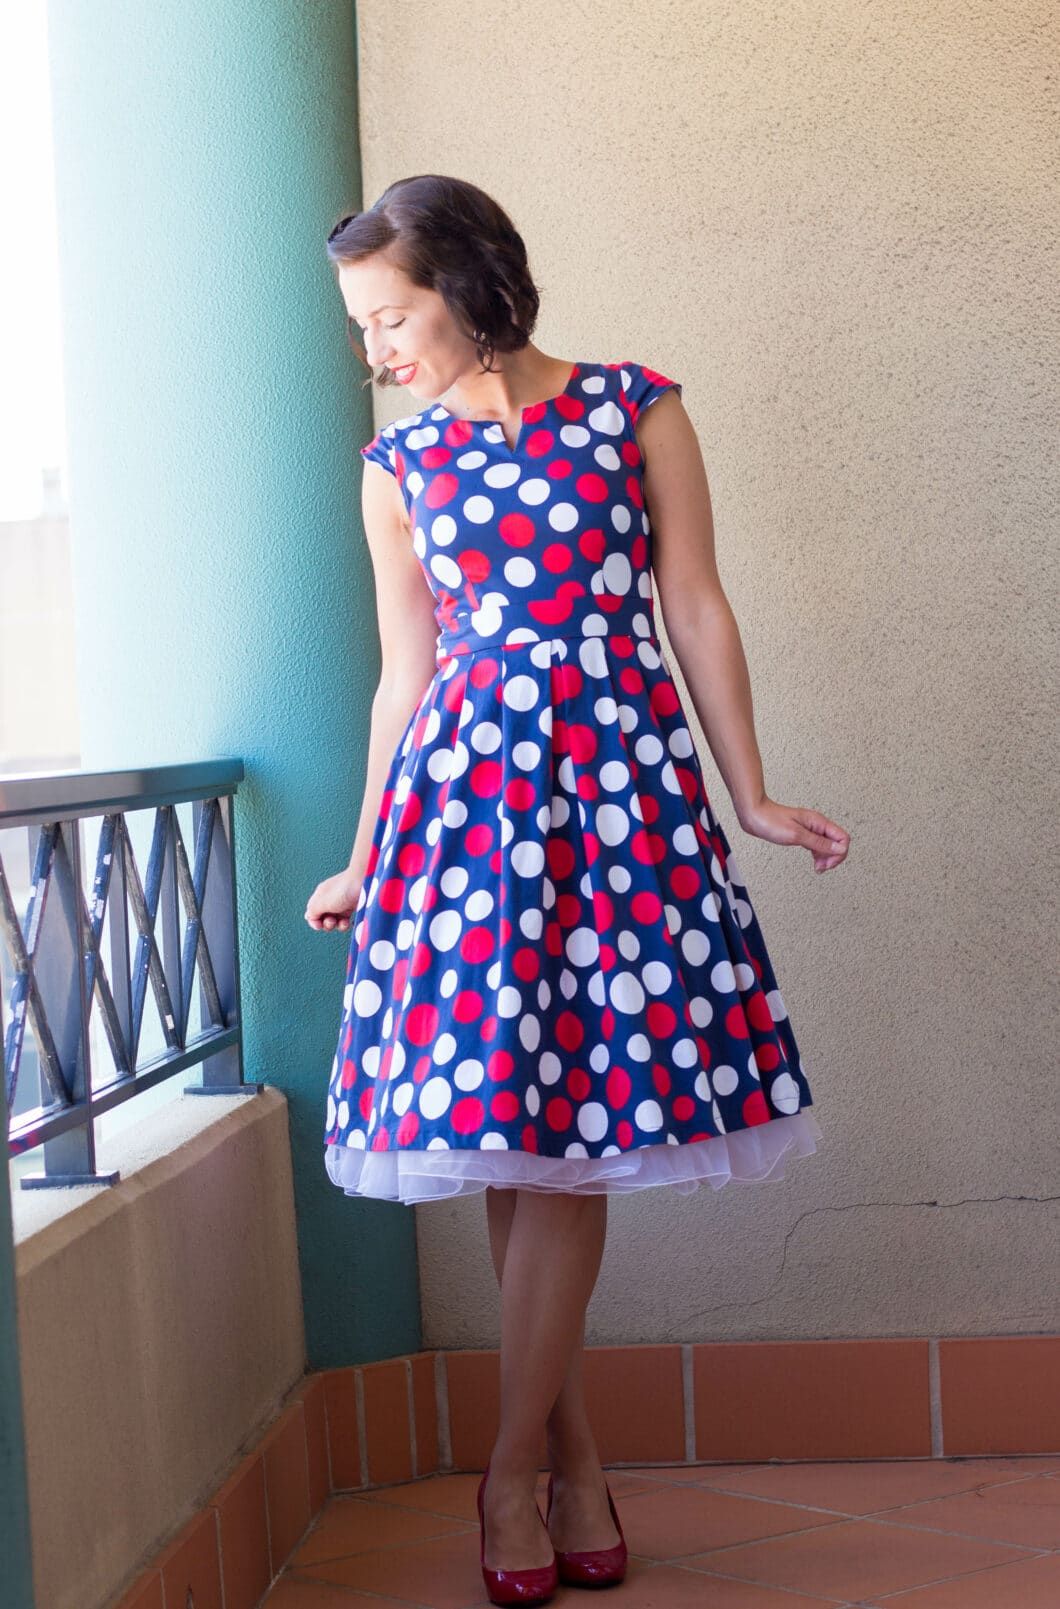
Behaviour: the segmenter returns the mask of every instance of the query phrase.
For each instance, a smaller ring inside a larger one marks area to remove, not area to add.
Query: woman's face
[[[398,381],[425,399],[439,399],[472,366],[478,367],[475,344],[459,330],[440,292],[416,285],[381,252],[354,263],[339,264],[337,277],[348,314],[362,333],[367,362],[390,369]]]

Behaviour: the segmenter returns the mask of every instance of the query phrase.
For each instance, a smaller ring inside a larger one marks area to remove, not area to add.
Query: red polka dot
[[[655,925],[663,919],[663,904],[660,898],[653,893],[645,891],[635,895],[631,901],[631,909],[636,922],[646,927]]]
[[[745,1124],[749,1127],[770,1121],[771,1118],[763,1092],[756,1088],[748,1094],[742,1102],[741,1113]]]
[[[463,959],[472,964],[483,962],[491,956],[495,947],[493,934],[488,927],[481,925],[468,929],[463,936],[459,945],[459,951]]]
[[[623,1119],[616,1126],[616,1142],[621,1150],[628,1150],[632,1148],[634,1136],[632,1125],[627,1120]]]
[[[581,474],[575,483],[575,490],[584,501],[598,503],[606,501],[610,495],[608,485],[605,479],[597,473],[590,472]]]
[[[467,675],[467,680],[476,688],[488,687],[497,680],[499,673],[498,662],[488,657],[476,657]],[[463,701],[463,691],[461,690],[460,696],[455,707],[459,708]]]
[[[541,556],[541,562],[544,568],[551,573],[560,573],[569,568],[572,562],[572,554],[568,547],[559,543],[551,543],[544,550]]]
[[[499,792],[502,779],[502,768],[499,762],[492,760],[482,760],[471,768],[469,780],[473,791],[480,797],[491,797]]]
[[[490,561],[483,552],[473,549],[466,549],[456,556],[461,569],[470,582],[481,582],[489,576],[491,569]]]
[[[405,1017],[404,1026],[405,1035],[414,1044],[422,1046],[431,1042],[437,1036],[439,1021],[439,1013],[436,1007],[428,1003],[421,1003],[411,1008]]]
[[[573,1112],[570,1103],[565,1097],[555,1096],[546,1103],[545,1110],[545,1115],[547,1123],[554,1131],[561,1132],[569,1128],[573,1117]]]
[[[609,1072],[606,1083],[607,1100],[612,1109],[617,1110],[626,1105],[630,1097],[632,1086],[631,1080],[628,1073],[621,1066],[613,1066]]]
[[[588,1074],[584,1069],[575,1067],[571,1070],[567,1078],[567,1091],[573,1101],[580,1102],[586,1100],[591,1090],[591,1081]]]
[[[601,529],[590,529],[581,533],[578,539],[578,548],[583,557],[593,563],[602,563],[606,549],[606,543],[604,533]]]
[[[455,475],[444,473],[432,478],[423,495],[426,506],[432,509],[439,508],[450,502],[459,492],[459,481]]]
[[[485,1119],[485,1109],[481,1100],[473,1096],[466,1096],[456,1102],[452,1109],[451,1120],[453,1129],[460,1134],[470,1134],[482,1127]]]
[[[536,1132],[532,1124],[528,1124],[524,1126],[521,1137],[521,1148],[533,1154],[537,1154],[538,1148]]]
[[[497,1092],[492,1098],[490,1105],[490,1113],[498,1122],[507,1123],[515,1119],[519,1112],[520,1104],[518,1097],[511,1091],[503,1090]]]
[[[480,1016],[483,1009],[483,998],[478,992],[464,988],[458,991],[453,1000],[452,1009],[454,1019],[459,1022],[473,1022]]]
[[[412,1111],[407,1111],[401,1119],[396,1130],[396,1139],[399,1146],[410,1145],[415,1139],[418,1133],[420,1124],[418,1115]]]
[[[376,1134],[373,1140],[371,1148],[374,1151],[382,1151],[389,1149],[389,1138],[386,1129],[380,1129]]]
[[[510,1077],[514,1070],[514,1059],[510,1052],[503,1050],[498,1050],[491,1054],[486,1063],[487,1076],[492,1080],[499,1082]]]
[[[519,512],[512,512],[502,516],[498,523],[498,530],[503,540],[512,547],[524,547],[533,542],[537,534],[535,525],[529,517]]]
[[[735,1038],[745,1039],[749,1038],[749,1029],[745,1013],[741,1004],[738,1002],[729,1008],[725,1015],[724,1019],[726,1030]]]
[[[471,827],[465,836],[465,846],[468,854],[474,857],[481,857],[489,852],[493,839],[493,829],[484,823]]]
[[[529,457],[543,457],[552,451],[555,440],[553,433],[546,429],[540,429],[531,433],[528,437],[525,444],[525,449]]]
[[[659,1064],[655,1064],[652,1068],[652,1079],[656,1091],[661,1097],[669,1094],[671,1087],[671,1078],[667,1069]]]
[[[762,1073],[773,1073],[779,1065],[781,1060],[780,1052],[776,1044],[770,1042],[756,1047],[753,1052],[757,1068]]]
[[[515,778],[509,782],[504,791],[504,799],[510,809],[522,811],[529,810],[535,805],[537,798],[533,785],[528,778]]]
[[[646,1012],[647,1021],[652,1035],[658,1039],[669,1038],[674,1032],[677,1026],[676,1012],[665,1002],[654,1000],[647,1005]]]
[[[681,1122],[688,1122],[695,1113],[695,1101],[687,1095],[682,1095],[675,1098],[673,1105],[674,1118]]]
[[[403,878],[388,878],[379,887],[378,902],[382,909],[392,914],[401,911],[404,900],[406,887]]]
[[[584,1028],[577,1014],[565,1009],[556,1020],[554,1032],[557,1041],[562,1049],[573,1052],[579,1048],[584,1038]]]
[[[357,1069],[353,1061],[347,1058],[343,1060],[340,1079],[341,1088],[348,1089],[355,1083],[357,1076]]]

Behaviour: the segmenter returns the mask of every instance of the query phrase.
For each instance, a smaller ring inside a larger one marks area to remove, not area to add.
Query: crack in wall
[[[750,1309],[768,1302],[775,1294],[783,1280],[790,1242],[804,1221],[817,1214],[881,1208],[887,1209],[928,1208],[943,1210],[971,1205],[1017,1202],[1044,1204],[1060,1201],[1060,1195],[1039,1196],[1016,1194],[1004,1194],[991,1197],[960,1198],[952,1201],[940,1201],[936,1199],[916,1200],[903,1202],[885,1201],[872,1201],[820,1206],[808,1209],[799,1215],[784,1236],[780,1265],[772,1283],[763,1295],[758,1297],[717,1303],[685,1316],[679,1327],[667,1333],[666,1340],[673,1340],[678,1333],[686,1339],[688,1325],[709,1315],[729,1309]]]

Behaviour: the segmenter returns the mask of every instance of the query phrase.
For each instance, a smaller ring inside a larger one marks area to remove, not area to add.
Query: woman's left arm
[[[812,852],[815,872],[837,867],[847,856],[850,834],[816,809],[781,804],[767,795],[754,724],[750,677],[736,619],[717,572],[710,494],[704,462],[693,426],[676,391],[669,391],[643,410],[635,430],[644,461],[644,491],[652,529],[655,588],[665,627],[712,754],[728,790],[741,828],[750,834],[778,844],[804,846]]]

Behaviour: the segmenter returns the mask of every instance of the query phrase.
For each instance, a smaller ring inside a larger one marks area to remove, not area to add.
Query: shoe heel
[[[490,1601],[497,1605],[533,1604],[544,1603],[553,1596],[559,1585],[559,1578],[555,1554],[550,1565],[519,1570],[493,1569],[485,1565],[485,1539],[484,1494],[489,1471],[489,1462],[478,1486],[477,1505],[480,1529],[480,1561],[483,1578]]]
[[[555,1550],[558,1578],[565,1584],[580,1586],[605,1586],[621,1582],[626,1575],[628,1563],[628,1551],[623,1531],[609,1486],[605,1480],[610,1512],[620,1539],[619,1543],[609,1549],[574,1551]],[[547,1494],[546,1527],[552,1506],[553,1481],[550,1475]]]

